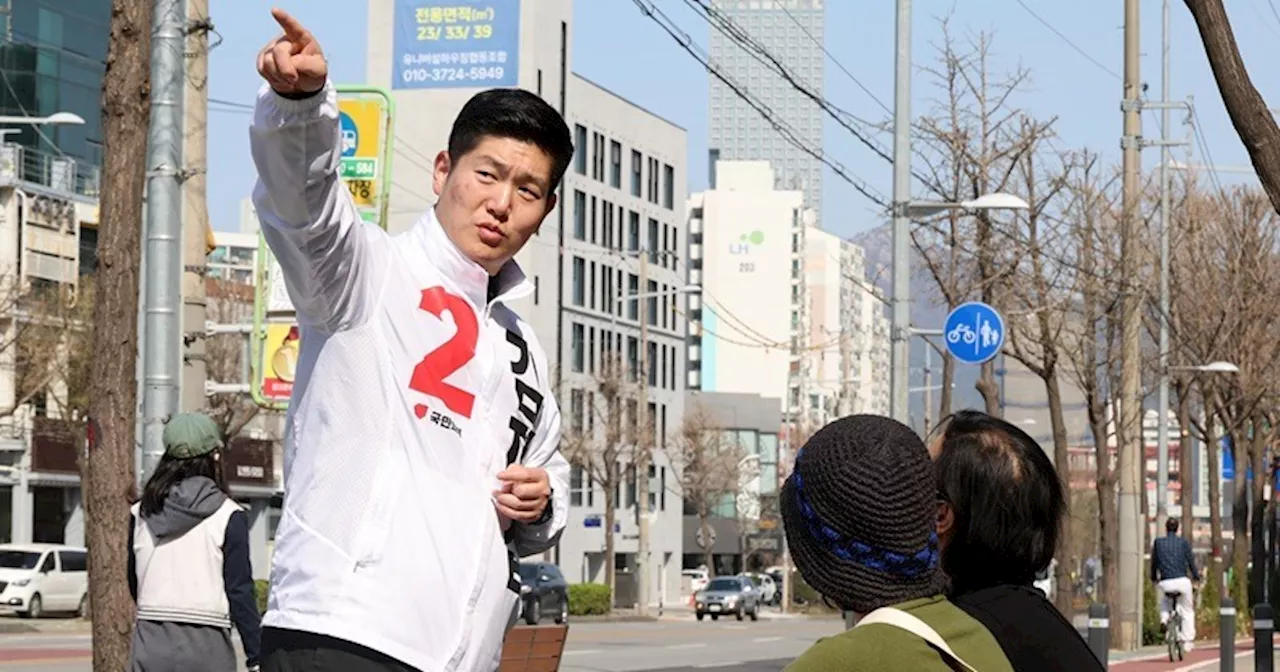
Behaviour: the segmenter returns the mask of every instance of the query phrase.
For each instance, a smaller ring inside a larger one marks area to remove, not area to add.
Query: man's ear
[[[447,150],[442,150],[436,156],[433,168],[433,191],[438,198],[442,193],[452,167],[452,163]]]
[[[547,205],[546,210],[544,214],[549,214],[556,206],[558,202],[558,195],[554,191],[548,195],[547,200]]]
[[[945,541],[951,536],[955,523],[955,518],[954,511],[948,502],[939,502],[936,522],[936,526],[939,539]]]

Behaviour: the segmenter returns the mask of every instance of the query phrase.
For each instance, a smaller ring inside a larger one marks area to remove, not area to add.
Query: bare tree
[[[1020,68],[1008,74],[997,74],[991,70],[992,35],[980,32],[961,47],[953,37],[946,17],[940,21],[944,40],[937,48],[937,65],[924,68],[942,94],[930,113],[916,121],[917,146],[924,172],[919,177],[935,198],[952,203],[972,199],[985,194],[1008,191],[1015,180],[1015,172],[1023,157],[1033,153],[1049,134],[1053,121],[1032,121],[1013,105],[1012,97],[1029,80],[1030,72]],[[1017,255],[1008,245],[1006,216],[984,210],[971,217],[955,209],[937,219],[912,229],[912,242],[948,309],[975,298],[992,304]],[[989,414],[1000,415],[999,389],[993,361],[983,365],[977,386]],[[943,352],[942,413],[949,413],[956,362]]]
[[[1047,160],[1033,151],[1020,156],[1017,166],[1018,189],[1030,206],[1020,225],[1019,237],[1024,238],[1023,254],[1013,263],[1009,282],[1002,289],[1002,301],[1008,311],[1006,352],[1039,378],[1044,386],[1051,428],[1054,460],[1063,492],[1070,492],[1068,430],[1064,416],[1061,383],[1062,342],[1073,296],[1076,266],[1070,255],[1073,238],[1063,230],[1070,219],[1057,217],[1056,206],[1068,183],[1067,178],[1078,158],[1070,155]],[[1056,606],[1065,614],[1071,614],[1071,563],[1059,561],[1056,566]],[[1059,534],[1059,553],[1072,549],[1073,524],[1064,518]],[[1030,132],[1035,132],[1035,123],[1025,117],[1021,123]],[[1097,157],[1085,156],[1083,160],[1093,162]]]
[[[133,452],[137,406],[135,382],[136,374],[138,301],[142,207],[150,100],[149,72],[152,7],[148,3],[126,0],[113,0],[103,95],[103,178],[97,278],[93,316],[93,352],[103,355],[93,358],[89,409],[97,430],[82,466],[86,515],[86,540],[89,551],[90,601],[93,624],[93,667],[97,670],[120,670],[126,667],[132,622],[132,606],[126,579],[128,508],[135,481]]]
[[[1229,116],[1249,155],[1273,209],[1280,210],[1280,129],[1264,99],[1252,83],[1240,53],[1222,0],[1184,0],[1198,27],[1208,60]]]
[[[1105,270],[1114,267],[1119,248],[1115,175],[1103,175],[1094,155],[1083,154],[1067,177],[1068,198],[1061,217],[1071,223],[1067,231],[1077,266],[1059,342],[1065,373],[1084,398],[1094,452],[1094,486],[1097,494],[1099,555],[1103,568],[1103,593],[1106,604],[1118,604],[1118,516],[1116,494],[1117,481],[1111,448],[1116,438],[1110,430],[1108,410],[1111,406],[1111,393],[1119,368],[1118,330],[1121,289],[1119,278]]]
[[[1181,290],[1175,296],[1174,346],[1184,351],[1188,360],[1201,363],[1224,359],[1237,365],[1238,374],[1204,379],[1206,402],[1222,425],[1222,432],[1232,439],[1232,452],[1237,466],[1234,486],[1232,561],[1239,591],[1246,589],[1251,536],[1256,540],[1264,504],[1265,479],[1257,478],[1251,491],[1246,480],[1246,465],[1252,465],[1256,473],[1264,473],[1267,448],[1274,438],[1275,426],[1268,418],[1277,395],[1277,378],[1280,374],[1280,344],[1274,339],[1273,325],[1280,323],[1280,307],[1273,299],[1280,290],[1280,219],[1262,194],[1239,187],[1232,192],[1203,197],[1208,203],[1194,208],[1198,217],[1186,223],[1185,239],[1174,258]],[[1261,566],[1253,582],[1254,591],[1261,591]],[[1256,513],[1254,534],[1249,533],[1250,508]],[[1212,428],[1205,426],[1201,431],[1208,439]]]
[[[248,355],[247,340],[243,334],[226,333],[213,335],[206,340],[205,353],[208,376],[212,380],[224,383],[233,383],[248,379]],[[247,324],[253,316],[254,286],[209,278],[206,283],[207,318],[218,324]],[[225,441],[235,437],[260,414],[261,410],[246,394],[223,394],[207,398],[207,412],[220,428]]]
[[[716,507],[738,491],[740,483],[742,451],[738,443],[730,439],[722,427],[715,422],[709,410],[701,402],[695,402],[686,408],[682,421],[668,454],[678,474],[678,482],[684,502],[694,509],[698,517],[701,538],[708,541],[703,551],[704,563],[709,569],[714,570],[711,546],[711,530],[710,519]]]
[[[605,582],[612,592],[616,585],[615,548],[614,526],[617,519],[617,494],[621,486],[624,473],[621,466],[621,459],[624,454],[623,437],[623,405],[626,381],[620,361],[607,348],[602,354],[598,373],[592,382],[594,389],[571,389],[570,394],[569,423],[563,434],[562,451],[571,465],[582,470],[590,481],[582,487],[590,490],[597,483],[602,489],[604,498]],[[630,432],[633,443],[636,433]]]

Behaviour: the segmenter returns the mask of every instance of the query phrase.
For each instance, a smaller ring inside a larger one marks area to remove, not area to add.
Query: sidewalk
[[[1218,669],[1220,654],[1217,642],[1196,642],[1194,650],[1186,654],[1183,661],[1169,662],[1166,646],[1150,646],[1131,652],[1111,651],[1109,672],[1205,672]],[[1252,659],[1253,639],[1237,639],[1235,643],[1236,671],[1241,672],[1250,672],[1253,668]]]
[[[91,632],[91,622],[87,620],[78,618],[61,618],[55,617],[36,619],[22,619],[15,616],[0,615],[0,634],[28,634],[37,633],[60,634],[81,634]]]

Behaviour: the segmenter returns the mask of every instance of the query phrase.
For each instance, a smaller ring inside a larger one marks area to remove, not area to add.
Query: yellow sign
[[[349,187],[354,203],[359,207],[375,207],[378,196],[381,175],[382,135],[385,110],[381,100],[370,98],[339,98],[342,155],[339,174]]]
[[[260,377],[259,390],[262,399],[272,401],[289,401],[295,379],[300,343],[299,329],[295,324],[278,322],[265,324],[266,336],[261,350],[262,356],[258,369]]]

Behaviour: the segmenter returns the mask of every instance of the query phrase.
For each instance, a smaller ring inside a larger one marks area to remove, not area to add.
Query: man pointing
[[[280,264],[301,326],[301,347],[285,445],[285,497],[277,537],[263,640],[263,670],[382,670],[463,671],[496,669],[505,632],[514,619],[519,588],[513,576],[515,557],[546,550],[565,526],[568,465],[559,452],[560,414],[550,389],[546,357],[529,327],[507,305],[534,290],[513,259],[556,203],[555,192],[573,153],[569,131],[559,114],[536,95],[515,89],[480,92],[463,107],[452,127],[447,149],[436,155],[431,185],[438,202],[406,233],[392,237],[378,227],[362,223],[339,176],[339,110],[319,42],[294,17],[275,9],[283,34],[259,52],[257,68],[267,83],[258,98],[251,134],[253,157],[260,177],[253,196],[267,242]]]

